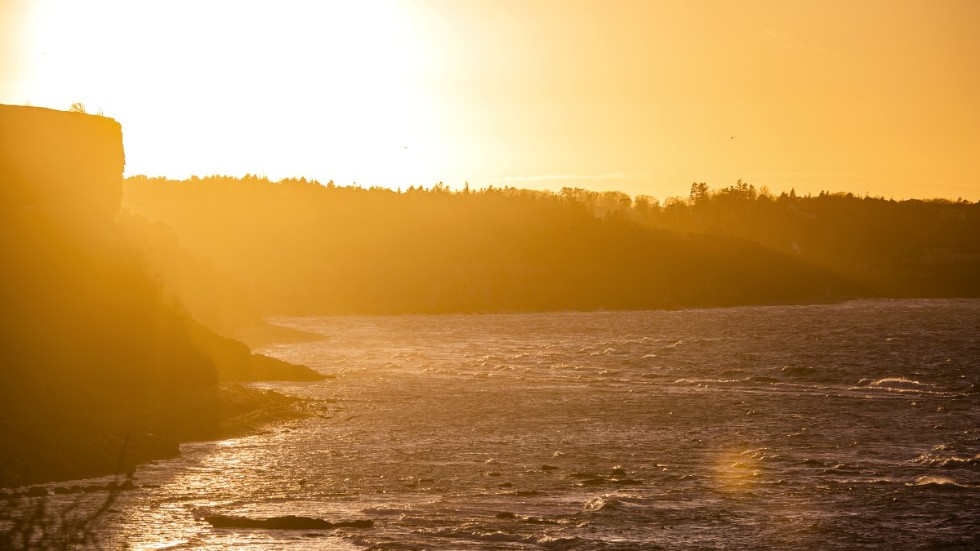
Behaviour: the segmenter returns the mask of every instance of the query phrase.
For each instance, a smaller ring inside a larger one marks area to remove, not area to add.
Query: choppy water
[[[718,548],[939,549],[980,548],[980,301],[861,301],[836,305],[741,308],[685,311],[436,316],[284,318],[279,323],[326,335],[324,341],[271,347],[264,352],[337,376],[319,383],[262,385],[282,392],[323,400],[321,416],[271,428],[268,434],[220,442],[184,445],[182,458],[145,466],[135,482],[161,486],[127,493],[117,505],[110,541],[135,547],[244,547],[342,549],[706,549]],[[292,532],[212,528],[200,518],[206,513],[263,517],[296,514],[336,520],[373,519],[374,528]]]

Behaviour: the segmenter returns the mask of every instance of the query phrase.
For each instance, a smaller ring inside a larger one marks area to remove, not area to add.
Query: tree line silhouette
[[[200,318],[209,319],[230,308],[264,314],[480,312],[548,310],[665,308],[795,302],[886,293],[860,270],[831,255],[830,262],[810,252],[832,249],[834,242],[821,237],[823,221],[811,228],[810,198],[794,198],[795,210],[773,197],[770,220],[753,218],[764,200],[757,191],[750,201],[729,191],[704,192],[716,209],[708,212],[697,199],[671,199],[662,204],[651,198],[567,188],[558,193],[511,188],[452,191],[443,185],[395,191],[385,188],[344,187],[296,178],[273,182],[255,175],[238,178],[216,176],[178,181],[138,176],[126,179],[123,203],[132,214],[130,224],[160,268],[162,276]],[[799,235],[783,233],[776,222],[799,224]],[[776,237],[794,237],[797,242],[775,246]],[[208,293],[218,281],[224,282],[215,298]],[[732,188],[752,195],[751,186]],[[772,235],[770,243],[756,235]]]
[[[154,250],[165,277],[206,320],[216,312],[249,308],[256,314],[405,313],[666,308],[797,302],[856,296],[976,296],[980,283],[980,205],[940,200],[900,202],[838,193],[799,197],[792,191],[778,196],[743,182],[714,191],[705,184],[693,184],[690,197],[658,201],[652,197],[566,188],[557,193],[508,187],[453,191],[443,184],[397,191],[377,187],[339,186],[301,179],[270,180],[251,175],[240,178],[215,176],[177,181],[139,176],[125,180],[123,201],[148,249]],[[220,297],[207,296],[221,280]]]
[[[693,183],[687,200],[669,200],[661,208],[633,209],[633,216],[645,225],[680,232],[704,233],[750,240],[862,283],[871,295],[906,297],[980,296],[980,203],[942,199],[897,201],[884,198],[822,191],[817,195],[797,196],[794,190],[775,195],[764,188],[758,190],[748,183],[740,181],[733,186],[712,190],[704,183]]]

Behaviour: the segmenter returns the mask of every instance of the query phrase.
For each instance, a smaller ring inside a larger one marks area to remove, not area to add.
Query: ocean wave
[[[914,380],[903,377],[889,377],[867,382],[865,386],[895,392],[928,392],[935,389],[934,385],[927,384]]]
[[[375,506],[362,509],[362,513],[370,515],[385,515],[396,516],[405,514],[414,513],[413,509],[405,507]]]
[[[926,475],[918,477],[912,485],[913,486],[929,486],[952,489],[967,488],[974,488],[978,486],[974,485],[968,484],[956,480],[950,477],[944,476]]]
[[[481,531],[468,528],[446,528],[437,530],[423,530],[417,533],[424,535],[456,539],[462,539],[482,542],[509,543],[532,545],[548,549],[571,549],[586,542],[580,538],[574,537],[569,538],[550,535],[525,535],[496,531]]]
[[[495,515],[495,518],[499,520],[514,520],[529,524],[548,525],[565,525],[574,523],[575,521],[568,519],[552,519],[522,515],[509,512],[502,512]]]
[[[972,456],[940,455],[938,454],[924,453],[912,460],[912,462],[923,465],[949,469],[964,468],[975,469],[980,468],[980,454],[976,454]]]
[[[583,506],[584,510],[596,512],[603,511],[620,511],[640,506],[646,501],[643,497],[634,495],[612,494],[604,494],[590,499]]]
[[[792,366],[788,365],[781,368],[780,370],[784,375],[795,376],[800,376],[813,374],[815,370],[812,366]]]
[[[768,462],[781,461],[784,457],[773,449],[768,447],[764,447],[762,448],[752,449],[743,451],[738,455],[750,457],[755,462]],[[804,460],[803,463],[806,464],[808,460]]]
[[[366,519],[331,522],[319,518],[289,515],[267,518],[256,518],[228,515],[211,515],[203,517],[205,521],[215,528],[263,529],[286,530],[329,530],[341,528],[373,528],[374,524],[373,520]]]

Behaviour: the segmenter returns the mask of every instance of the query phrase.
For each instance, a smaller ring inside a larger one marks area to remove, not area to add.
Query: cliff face
[[[156,429],[133,419],[146,419],[152,411],[158,426],[174,423],[176,413],[163,405],[206,404],[213,400],[217,375],[213,363],[189,335],[189,320],[161,295],[138,252],[120,236],[115,220],[119,209],[124,155],[120,124],[108,118],[36,108],[0,106],[0,344],[0,484],[112,472],[125,440],[133,442],[127,463],[176,448],[144,436]]]
[[[111,222],[120,205],[122,176],[125,161],[120,123],[106,117],[31,107],[0,105],[0,182],[0,200],[5,208],[36,210],[58,218],[67,223],[84,227],[103,227]]]
[[[188,317],[161,290],[143,256],[116,221],[120,203],[124,156],[120,124],[107,118],[35,108],[0,106],[0,486],[113,473],[121,458],[125,466],[175,453],[178,441],[213,437],[225,421],[217,378],[252,379],[262,377],[317,378],[310,370],[251,354],[245,345],[220,337]]]

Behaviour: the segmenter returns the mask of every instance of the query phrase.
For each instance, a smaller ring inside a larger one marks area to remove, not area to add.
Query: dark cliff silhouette
[[[109,118],[35,108],[0,106],[0,255],[2,262],[0,333],[0,485],[111,473],[124,442],[128,440],[126,464],[175,453],[177,440],[215,435],[227,416],[218,381],[282,375],[286,378],[316,378],[310,370],[251,354],[246,346],[215,334],[189,317],[148,273],[144,256],[125,239],[115,218],[120,202],[124,159],[120,124]]]

